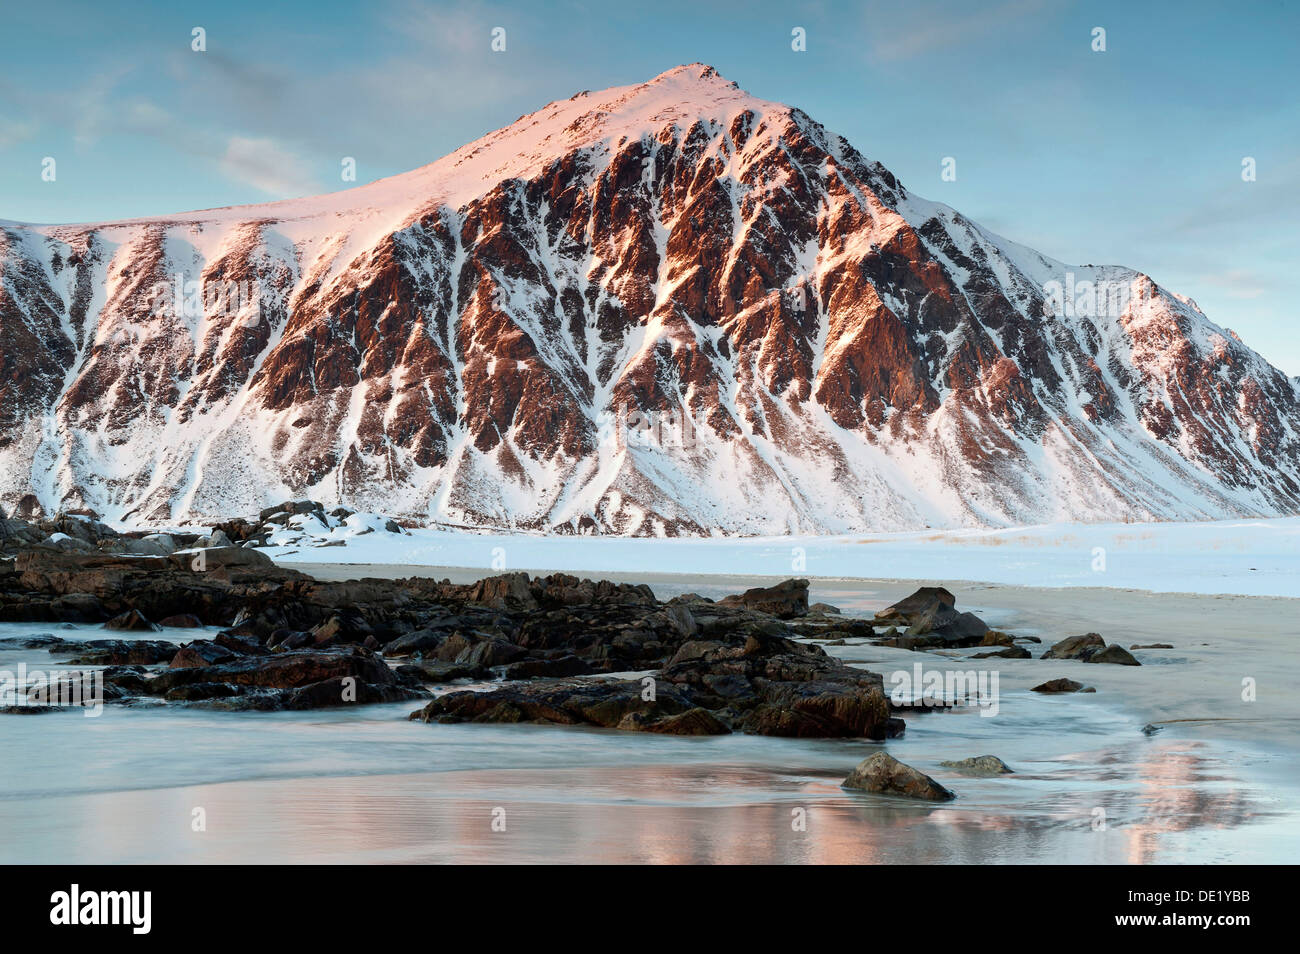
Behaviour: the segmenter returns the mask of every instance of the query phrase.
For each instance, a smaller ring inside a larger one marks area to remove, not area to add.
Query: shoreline
[[[16,750],[56,761],[49,774],[19,773],[0,788],[6,818],[29,833],[6,856],[21,862],[38,842],[46,857],[73,857],[80,847],[65,818],[112,818],[96,859],[245,864],[280,857],[298,861],[598,861],[639,864],[668,854],[683,860],[940,862],[972,857],[985,861],[1054,862],[1065,854],[1092,863],[1246,860],[1274,863],[1291,852],[1300,797],[1295,770],[1300,702],[1292,701],[1300,623],[1290,597],[1155,594],[1144,591],[945,582],[960,607],[1015,635],[1034,635],[1033,658],[970,660],[982,647],[913,651],[853,637],[821,648],[843,663],[884,675],[913,668],[996,671],[1000,677],[1000,713],[986,719],[974,705],[931,713],[901,711],[907,732],[888,741],[748,735],[676,736],[574,725],[411,722],[419,702],[255,714],[159,706],[105,710],[102,720],[43,718],[7,723]],[[939,805],[843,791],[840,782],[857,761],[882,749],[955,790],[957,800]],[[847,617],[871,616],[929,581],[812,577],[808,599],[838,606]],[[1139,668],[1036,658],[1056,640],[1090,630],[1117,644],[1172,642],[1173,650],[1137,650]],[[712,598],[777,578],[744,574],[609,572],[604,578],[648,584],[659,599],[690,590]],[[325,579],[429,577],[481,581],[491,569],[400,564],[285,563],[279,565]],[[205,805],[233,837],[222,843],[156,832],[156,820],[179,806]],[[1005,758],[1016,774],[985,779],[959,774],[941,762],[984,754]],[[359,838],[320,842],[312,835],[342,812],[365,831]],[[1029,688],[1062,675],[1096,687],[1096,694],[1039,695]],[[489,840],[479,834],[498,805],[510,812],[512,839]],[[89,767],[77,759],[87,730],[111,730],[115,744],[95,749]],[[1260,677],[1260,700],[1244,710],[1235,682],[1244,671]],[[815,841],[786,838],[791,810],[806,809]],[[1089,828],[1098,806],[1107,812],[1108,833]],[[1166,723],[1154,736],[1141,731],[1151,721]],[[1244,717],[1252,721],[1174,721]]]
[[[558,573],[617,582],[656,584],[686,584],[691,581],[701,581],[708,586],[769,585],[793,577],[805,578],[814,584],[878,585],[916,588],[925,585],[942,585],[967,591],[985,589],[1088,593],[1107,595],[1119,593],[1195,600],[1233,598],[1263,601],[1281,601],[1295,605],[1300,611],[1300,596],[1239,593],[1235,592],[1208,593],[1199,591],[1155,590],[1138,587],[1125,587],[1007,583],[942,576],[907,577],[824,575],[807,572],[762,574],[647,571],[581,570],[523,566],[500,570],[477,566],[406,563],[298,561],[270,554],[278,566],[299,571],[322,581],[339,582],[369,577],[392,580],[412,577],[439,580],[448,578],[454,583],[469,582],[506,572],[523,572],[535,577]]]

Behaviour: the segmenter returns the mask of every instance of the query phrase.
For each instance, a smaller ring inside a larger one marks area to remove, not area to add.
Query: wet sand
[[[987,718],[977,706],[906,715],[907,733],[885,748],[958,792],[956,801],[937,805],[843,791],[838,784],[856,763],[880,746],[863,740],[804,740],[735,736],[690,738],[539,725],[429,725],[407,721],[413,703],[291,713],[234,713],[170,707],[106,707],[100,719],[70,714],[10,717],[3,725],[11,770],[0,775],[0,862],[276,862],[841,863],[1274,863],[1291,861],[1300,847],[1300,708],[1293,688],[1300,671],[1300,601],[1274,598],[1158,595],[1134,591],[1030,588],[930,581],[817,579],[810,597],[867,616],[925,583],[944,582],[958,602],[998,628],[1043,639],[1034,656],[1056,639],[1092,630],[1119,644],[1169,642],[1174,650],[1136,650],[1141,668],[1029,659],[969,661],[970,649],[943,656],[859,644],[827,647],[827,651],[887,675],[914,667],[995,671],[999,679],[998,712]],[[650,584],[662,599],[691,590],[715,598],[774,578],[641,574],[622,578]],[[484,576],[482,570],[374,565],[296,566],[324,578],[431,576],[466,581]],[[1016,774],[994,778],[967,777],[939,762],[984,754],[1000,755]],[[1062,675],[1098,688],[1094,694],[1042,696],[1028,687]],[[1258,702],[1243,702],[1241,681],[1257,679]],[[197,808],[205,813],[206,831],[191,826]],[[1140,731],[1148,721],[1164,724],[1154,736]],[[49,657],[23,652],[30,665]]]

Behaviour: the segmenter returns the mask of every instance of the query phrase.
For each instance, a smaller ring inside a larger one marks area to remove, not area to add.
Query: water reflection
[[[1126,760],[1123,748],[1061,760],[1041,772],[995,779],[961,779],[962,798],[941,806],[844,792],[837,776],[823,770],[789,773],[761,765],[659,765],[470,770],[378,776],[275,779],[0,802],[5,830],[0,855],[3,861],[301,862],[696,863],[979,863],[1018,862],[1147,863],[1218,858],[1229,851],[1233,860],[1275,860],[1295,842],[1294,829],[1270,811],[1202,743],[1150,746]],[[206,812],[207,831],[190,830],[195,807]],[[1105,809],[1106,829],[1092,827],[1096,807]],[[796,812],[804,812],[807,830],[798,830]]]

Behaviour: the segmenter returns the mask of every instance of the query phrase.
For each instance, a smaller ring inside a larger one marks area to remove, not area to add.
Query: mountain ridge
[[[831,532],[1080,520],[1185,519],[1294,513],[1300,510],[1300,401],[1295,384],[1181,297],[1132,268],[1065,265],[984,229],[948,207],[910,194],[891,173],[794,108],[753,98],[703,64],[688,64],[643,83],[558,100],[420,169],[324,196],[115,222],[60,226],[0,225],[0,504],[12,509],[86,506],[121,522],[164,523],[221,516],[300,496],[434,522],[624,534]],[[187,284],[248,294],[193,305]]]

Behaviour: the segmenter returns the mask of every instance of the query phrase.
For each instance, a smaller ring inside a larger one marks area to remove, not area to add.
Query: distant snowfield
[[[936,531],[837,536],[661,539],[533,535],[420,528],[401,535],[383,531],[381,519],[358,516],[331,529],[316,523],[276,535],[266,553],[278,561],[294,563],[369,564],[480,568],[487,574],[512,570],[573,572],[588,575],[615,574],[788,577],[962,581],[1041,587],[1098,587],[1186,593],[1300,597],[1300,517],[1194,523],[1118,524],[1054,524],[1011,529]]]

